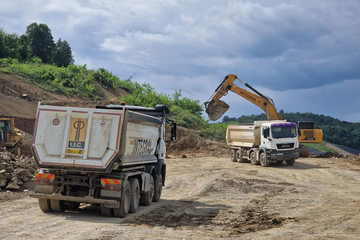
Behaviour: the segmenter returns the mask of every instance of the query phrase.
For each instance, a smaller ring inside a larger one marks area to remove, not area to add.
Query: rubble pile
[[[36,169],[36,165],[33,157],[29,158],[30,157],[22,157],[24,156],[19,157],[8,152],[0,152],[0,191],[8,191],[6,190],[14,191],[19,190],[19,191],[27,189],[32,189],[34,185],[34,176]]]

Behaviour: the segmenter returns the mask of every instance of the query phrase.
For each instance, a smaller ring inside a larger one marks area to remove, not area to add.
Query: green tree
[[[50,28],[45,24],[41,24],[33,23],[26,27],[28,28],[27,29],[26,34],[27,34],[30,40],[31,46],[32,56],[37,56],[41,58],[44,63],[53,63],[53,56],[55,47],[55,43],[54,43]]]
[[[31,50],[29,38],[27,35],[23,34],[22,36],[21,34],[19,41],[19,45],[18,49],[20,58],[19,60],[24,61],[30,60],[29,59],[31,55]]]
[[[62,41],[60,37],[55,46],[54,63],[59,67],[68,67],[66,66],[71,65],[75,62],[74,61],[72,54],[71,48],[67,41],[66,40]]]
[[[6,33],[4,32],[2,28],[0,30],[0,58],[6,58],[10,56],[10,50],[7,44],[7,38],[8,38]]]

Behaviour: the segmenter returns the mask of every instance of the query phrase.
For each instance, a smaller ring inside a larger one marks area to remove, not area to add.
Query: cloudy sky
[[[242,81],[246,82],[273,99],[278,110],[282,109],[286,112],[310,112],[327,115],[349,122],[360,122],[360,0],[266,0],[246,1],[224,0],[86,0],[79,1],[63,0],[59,1],[43,0],[0,0],[0,27],[6,32],[24,34],[27,26],[34,22],[47,24],[51,30],[55,41],[60,38],[70,43],[76,64],[86,64],[90,68],[96,69],[102,67],[123,79],[133,76],[133,81],[150,83],[159,92],[171,94],[176,90],[182,90],[183,96],[198,100],[202,103],[207,100],[224,77],[229,74],[236,74]],[[231,117],[253,114],[259,114],[263,111],[232,92],[223,98],[230,106],[230,110],[225,114]]]

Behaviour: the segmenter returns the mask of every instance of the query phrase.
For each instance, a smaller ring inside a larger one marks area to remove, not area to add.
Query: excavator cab
[[[14,119],[10,118],[0,118],[0,147],[5,147],[7,151],[16,154],[20,157],[22,155],[22,151],[21,147],[22,143],[22,138],[21,134],[20,134],[15,131],[14,124]]]
[[[6,123],[6,121],[2,120],[0,120],[0,143],[5,143],[7,138]]]

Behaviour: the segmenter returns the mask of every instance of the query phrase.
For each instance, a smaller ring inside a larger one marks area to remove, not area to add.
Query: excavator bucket
[[[210,120],[212,121],[216,121],[217,120],[229,109],[229,105],[223,101],[219,100],[215,102],[209,102],[205,104],[205,110],[208,115]]]

